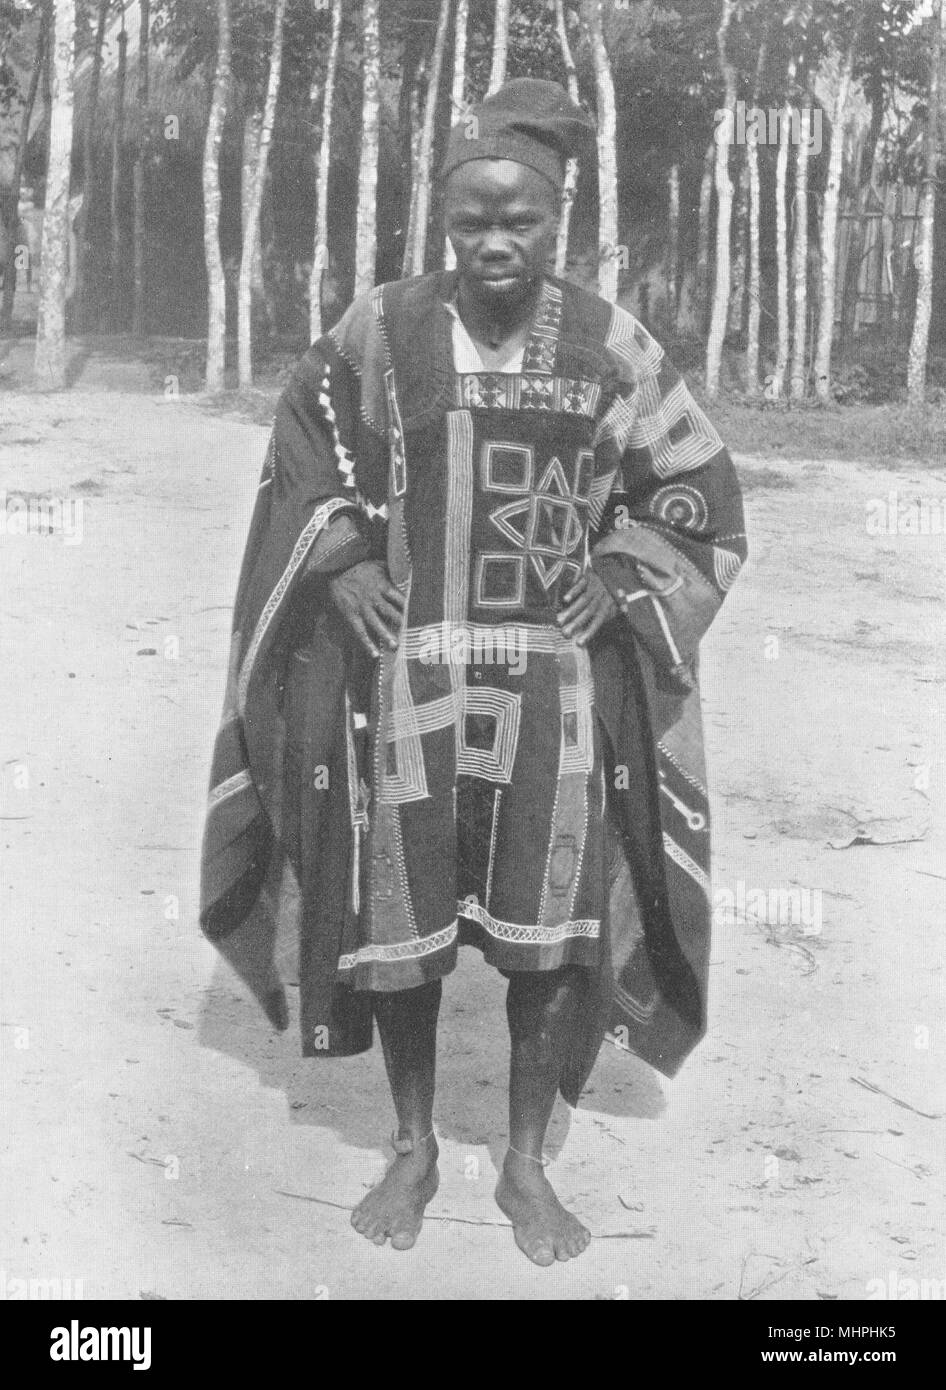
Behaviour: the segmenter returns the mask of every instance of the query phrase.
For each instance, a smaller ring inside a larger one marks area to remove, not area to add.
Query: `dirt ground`
[[[943,1195],[946,1031],[944,1006],[943,703],[943,535],[877,533],[877,504],[946,495],[941,463],[882,470],[862,464],[736,458],[749,495],[752,560],[704,646],[703,679],[714,820],[716,917],[709,1035],[673,1083],[607,1045],[577,1112],[559,1104],[550,1132],[551,1180],[596,1237],[580,1260],[544,1271],[528,1265],[491,1197],[505,1129],[506,1048],[502,982],[470,951],[446,985],[436,1123],[442,1146],[442,1184],[413,1253],[374,1248],[349,1230],[348,1210],[383,1169],[391,1117],[380,1053],[341,1062],[302,1061],[296,1028],[276,1036],[197,930],[197,856],[211,745],[223,693],[230,607],[267,431],[136,387],[131,370],[54,397],[9,390],[0,395],[0,490],[6,490],[6,534],[0,534],[2,935],[3,1279],[80,1280],[85,1298],[474,1299],[839,1299],[946,1295]],[[10,534],[11,497],[63,498],[72,534]]]

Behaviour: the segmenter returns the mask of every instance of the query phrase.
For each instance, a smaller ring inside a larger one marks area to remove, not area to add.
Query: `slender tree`
[[[749,255],[746,360],[746,386],[749,395],[756,395],[759,387],[759,336],[761,309],[760,210],[760,189],[757,121],[749,121],[746,130],[746,165],[748,172],[748,209]],[[767,46],[764,38],[759,49],[755,72],[752,99],[753,107],[758,108],[766,60]]]
[[[63,389],[66,383],[65,314],[67,256],[69,233],[69,187],[73,132],[75,0],[54,0],[51,50],[54,61],[51,100],[50,131],[41,252],[41,288],[38,309],[34,367],[37,383],[48,389]]]
[[[793,296],[793,332],[789,378],[790,399],[798,401],[805,397],[807,376],[806,365],[808,246],[808,171],[811,129],[810,111],[803,107],[801,111],[799,138],[796,149],[794,210],[794,234],[792,252]]]
[[[259,220],[281,76],[284,24],[287,0],[275,0],[275,5],[268,80],[260,123],[257,155],[248,194],[248,203],[238,282],[238,380],[241,388],[250,387],[253,379],[252,356],[252,279],[254,258],[259,242]]]
[[[734,238],[730,300],[727,324],[727,332],[737,336],[741,334],[744,324],[749,230],[749,171],[747,161],[743,158],[739,166],[738,179],[735,184],[733,216]]]
[[[380,97],[379,89],[380,73],[379,0],[363,0],[362,10],[363,48],[363,70],[361,144],[356,222],[355,271],[355,295],[368,292],[374,286],[376,253],[376,208],[379,146]]]
[[[241,234],[241,249],[249,243],[248,229],[252,214],[254,177],[259,158],[263,113],[262,107],[250,99],[244,116],[240,176]],[[262,232],[260,219],[260,234],[253,238],[250,284],[251,298],[254,312],[259,307],[264,288],[261,244]]]
[[[145,328],[145,164],[148,135],[150,0],[139,0],[139,35],[137,85],[138,120],[133,175],[133,304],[132,331],[135,336],[143,336]]]
[[[90,247],[89,230],[94,194],[95,127],[100,87],[104,33],[111,0],[98,0],[97,19],[93,42],[92,62],[88,100],[83,129],[83,202],[78,216],[76,229],[77,253],[75,297],[80,325],[86,330],[90,325],[90,312],[88,274],[88,264]]]
[[[451,93],[451,104],[450,125],[454,125],[460,120],[465,108],[466,55],[469,13],[469,0],[456,0],[454,24],[453,65]],[[456,265],[456,258],[451,244],[447,238],[445,244],[444,263],[446,269],[454,269]]]
[[[125,25],[125,11],[124,0],[119,0],[120,28],[117,38],[117,51],[111,157],[110,207],[111,259],[111,278],[112,292],[111,315],[113,324],[124,326],[124,317],[122,313],[123,264],[123,244],[121,214],[122,158],[124,130],[125,94],[127,70],[127,51],[128,37]]]
[[[333,109],[342,15],[342,0],[333,0],[331,32],[326,67],[322,105],[321,134],[317,167],[316,214],[312,265],[309,284],[310,338],[313,342],[322,335],[322,291],[323,277],[328,265],[328,196]]]
[[[798,87],[799,104],[799,122],[796,149],[794,195],[794,233],[792,251],[793,302],[793,330],[789,376],[789,394],[794,402],[805,398],[807,382],[806,353],[808,314],[808,170],[813,131],[810,102],[812,97],[806,92],[807,81],[806,66],[811,3],[806,3],[800,16],[803,27],[803,50],[800,62],[805,77]]]
[[[715,174],[717,201],[716,243],[714,290],[709,335],[707,344],[705,390],[711,400],[718,395],[722,355],[728,312],[731,278],[731,247],[730,240],[733,190],[729,169],[729,122],[717,124]],[[734,111],[736,96],[736,72],[727,50],[727,38],[735,6],[735,0],[722,0],[716,40],[720,71],[723,78],[725,110]]]
[[[571,216],[576,191],[578,170],[577,160],[573,158],[567,161],[561,204],[561,212],[555,252],[555,275],[564,276],[566,268]],[[577,105],[581,101],[577,73],[568,34],[563,0],[555,0],[555,10],[556,26],[569,95]]]
[[[495,0],[493,39],[491,66],[488,89],[488,94],[495,92],[505,81],[508,53],[508,40],[510,0]]]
[[[821,286],[818,326],[814,365],[815,394],[824,404],[831,398],[831,354],[834,322],[837,249],[836,243],[844,144],[844,123],[859,35],[859,25],[855,24],[849,40],[840,57],[832,111],[832,126],[820,230]]]
[[[413,221],[412,240],[407,249],[410,256],[409,275],[423,275],[424,267],[431,194],[432,167],[436,113],[449,13],[449,0],[440,0],[440,8],[429,72],[423,122],[418,151],[418,158],[414,179],[417,195]]]
[[[408,116],[409,120],[410,167],[411,174],[408,214],[402,262],[402,273],[405,278],[411,274],[413,248],[416,238],[419,193],[418,188],[417,171],[420,163],[423,128],[421,89],[427,66],[426,58],[422,58],[418,64],[410,91]]]
[[[792,118],[791,95],[796,66],[794,55],[789,59],[787,94],[779,115],[779,143],[776,162],[776,250],[777,272],[777,352],[775,368],[768,390],[771,397],[780,400],[784,393],[785,378],[788,367],[790,340],[788,273],[787,179]]]
[[[946,11],[943,0],[936,0],[932,17],[933,39],[930,50],[926,127],[924,135],[923,176],[920,206],[920,228],[914,251],[914,262],[917,274],[917,294],[913,328],[909,350],[907,387],[909,404],[916,406],[922,405],[924,400],[928,342],[932,303],[933,272],[934,219],[939,147],[939,126],[942,103],[942,65]]]
[[[596,82],[599,201],[599,258],[598,279],[600,296],[613,302],[617,300],[619,261],[618,232],[618,201],[616,139],[616,106],[613,76],[603,29],[602,0],[587,0],[585,18],[591,50]]]
[[[48,17],[44,11],[39,27],[28,86],[20,119],[10,191],[10,222],[6,247],[2,301],[0,305],[0,332],[8,332],[12,325],[17,269],[17,232],[18,210],[21,193],[23,170],[29,138],[29,130],[42,70],[45,65],[49,26]]]
[[[697,252],[694,289],[694,300],[700,331],[704,331],[708,305],[710,225],[715,157],[715,143],[711,142],[705,151],[699,192],[697,238]]]
[[[224,386],[226,317],[226,284],[219,239],[221,195],[219,169],[219,158],[231,84],[231,36],[229,0],[217,0],[217,54],[211,102],[203,154],[204,242],[208,289],[208,333],[205,384],[208,391],[218,391]]]
[[[671,166],[668,176],[668,246],[667,269],[667,313],[668,327],[671,334],[676,334],[679,302],[679,227],[680,205],[680,181],[679,164],[675,161]]]

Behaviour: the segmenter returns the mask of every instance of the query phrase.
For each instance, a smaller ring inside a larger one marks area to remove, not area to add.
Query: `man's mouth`
[[[493,291],[509,289],[518,284],[521,278],[518,273],[508,273],[504,274],[496,274],[482,275],[478,277],[479,283]]]

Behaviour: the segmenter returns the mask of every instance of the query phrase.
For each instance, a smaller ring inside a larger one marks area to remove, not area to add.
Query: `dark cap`
[[[461,164],[478,159],[506,159],[520,163],[546,176],[558,187],[563,183],[566,159],[582,154],[591,147],[594,124],[560,85],[551,81],[518,77],[508,82],[478,104],[451,129],[440,175],[444,179]]]

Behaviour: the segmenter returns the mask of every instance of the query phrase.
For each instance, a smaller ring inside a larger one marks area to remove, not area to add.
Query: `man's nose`
[[[487,231],[483,238],[480,247],[480,256],[485,259],[509,259],[513,253],[513,247],[510,239],[507,234],[499,229]]]

